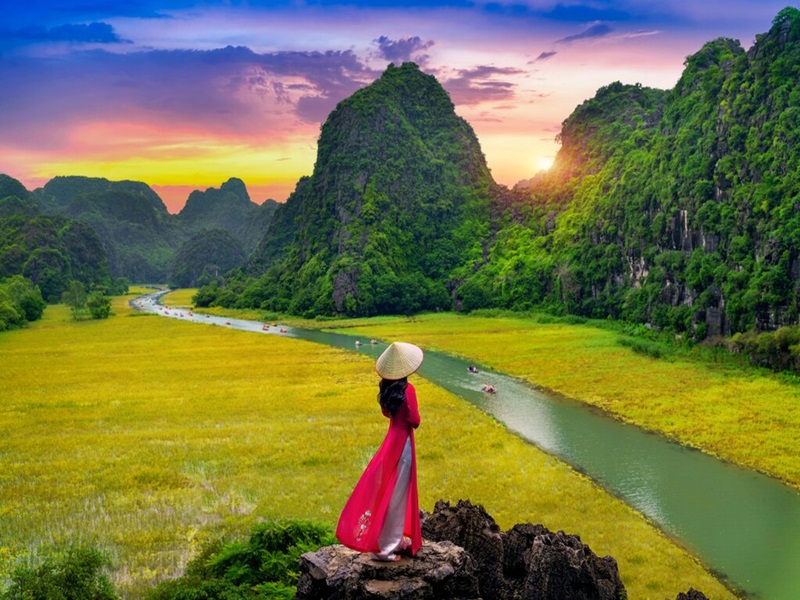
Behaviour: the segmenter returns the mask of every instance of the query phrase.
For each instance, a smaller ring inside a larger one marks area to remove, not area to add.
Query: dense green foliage
[[[451,307],[451,290],[481,257],[490,232],[490,191],[494,185],[472,128],[457,115],[446,92],[433,77],[422,73],[415,64],[407,63],[398,68],[391,64],[380,79],[340,103],[322,127],[313,176],[301,180],[285,205],[278,208],[271,225],[247,269],[229,279],[223,287],[204,290],[200,297],[215,304],[283,310],[305,315],[327,314],[370,315],[380,313],[405,313]]]
[[[39,288],[30,281],[19,274],[6,279],[0,279],[0,331],[16,328],[41,318],[46,305]]]
[[[184,575],[176,579],[165,581],[149,590],[145,596],[150,600],[291,600],[295,594],[295,588],[299,575],[299,559],[302,554],[336,542],[331,526],[303,521],[271,522],[256,524],[248,540],[228,542],[219,541],[207,545],[201,553],[190,562]],[[0,600],[116,600],[117,596],[107,570],[111,566],[108,558],[94,547],[71,546],[47,557],[37,566],[20,565],[12,572],[9,584],[5,590],[0,588]]]
[[[90,288],[113,289],[113,283],[107,264],[105,249],[93,228],[86,224],[58,216],[29,216],[22,212],[0,218],[0,278],[21,274],[40,288],[42,296],[48,301],[58,301],[72,280],[80,281]]]
[[[500,231],[488,260],[458,291],[465,308],[495,306],[519,309],[545,305],[560,312],[625,319],[684,334],[696,339],[757,328],[766,330],[798,322],[800,290],[800,100],[800,11],[789,7],[778,14],[771,29],[746,53],[736,41],[719,38],[686,59],[684,73],[674,89],[667,92],[614,83],[598,91],[596,97],[579,106],[563,125],[560,151],[552,172],[529,183],[529,199],[507,208],[508,225]]]
[[[104,569],[109,566],[109,561],[101,552],[92,547],[71,547],[61,556],[50,557],[37,567],[19,566],[12,575],[11,584],[5,592],[0,592],[0,600],[114,600],[118,597],[114,590],[110,579]]]
[[[32,199],[22,200],[16,196],[8,196],[4,198],[0,198],[0,217],[10,216],[16,214],[22,214],[31,217],[38,215],[40,211],[38,206]]]
[[[182,236],[180,231],[160,200],[156,203],[149,195],[114,189],[109,191],[77,194],[59,212],[73,219],[90,224],[97,232],[108,254],[109,268],[114,275],[120,275],[134,281],[163,281],[169,263]],[[62,178],[55,178],[42,189],[47,191],[51,183]]]
[[[111,311],[111,299],[99,290],[95,290],[87,294],[85,287],[80,281],[73,280],[68,288],[62,295],[61,301],[65,304],[70,307],[72,315],[75,320],[79,320],[84,318],[101,319],[108,318]]]
[[[197,600],[222,598],[232,600],[236,599],[291,600],[294,596],[298,573],[299,558],[303,553],[316,550],[322,546],[336,543],[333,533],[328,526],[298,521],[284,523],[268,522],[259,524],[254,529],[249,540],[208,546],[202,554],[191,562],[185,575],[179,579],[162,583],[148,594],[148,600]]]
[[[774,331],[762,332],[749,331],[735,334],[730,338],[720,342],[727,350],[746,356],[750,363],[769,368],[776,371],[787,371],[800,372],[800,327],[794,326],[783,326]]]
[[[240,242],[225,230],[218,229],[200,231],[180,247],[171,265],[168,283],[172,288],[190,288],[209,283],[212,279],[244,264],[247,258]]]
[[[31,200],[31,194],[20,182],[5,174],[0,174],[0,199],[4,199],[9,197],[13,197],[23,201]]]

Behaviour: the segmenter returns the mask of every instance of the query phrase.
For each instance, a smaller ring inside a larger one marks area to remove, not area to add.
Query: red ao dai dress
[[[418,497],[414,430],[421,424],[415,389],[409,382],[405,391],[405,401],[393,416],[385,415],[390,418],[389,429],[380,447],[369,463],[344,507],[337,526],[336,535],[342,544],[357,551],[374,553],[384,557],[397,550],[404,548],[404,536],[411,540],[410,547],[412,555],[418,551],[422,544]]]

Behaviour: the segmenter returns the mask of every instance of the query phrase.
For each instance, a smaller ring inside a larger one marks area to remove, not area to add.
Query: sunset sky
[[[475,129],[495,180],[510,187],[547,166],[559,148],[553,140],[573,108],[613,81],[664,88],[674,87],[686,57],[717,36],[735,38],[747,49],[765,31],[788,0],[534,0],[498,1],[303,0],[203,2],[195,0],[22,0],[5,9],[0,29],[0,171],[18,179],[32,191],[57,175],[78,175],[144,181],[160,194],[172,213],[179,210],[192,190],[218,186],[232,176],[243,179],[253,200],[285,200],[301,176],[312,174],[320,126],[338,102],[380,76],[388,64],[412,60],[439,80],[451,97],[457,110]]]

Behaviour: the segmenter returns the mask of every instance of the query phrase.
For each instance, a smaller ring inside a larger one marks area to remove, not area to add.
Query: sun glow
[[[537,171],[545,171],[549,170],[552,166],[554,161],[553,157],[541,157],[536,160]]]

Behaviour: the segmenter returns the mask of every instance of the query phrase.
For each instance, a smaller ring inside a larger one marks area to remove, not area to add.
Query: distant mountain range
[[[303,315],[413,313],[420,310],[498,308],[525,310],[537,307],[562,313],[622,319],[694,338],[797,324],[800,314],[800,10],[786,8],[747,53],[736,40],[717,39],[686,59],[684,74],[671,91],[611,82],[563,121],[560,150],[552,169],[510,190],[494,183],[472,128],[459,116],[438,81],[411,63],[389,67],[379,79],[340,103],[322,127],[313,174],[300,180],[286,203],[252,204],[241,181],[232,178],[218,189],[194,192],[179,215],[169,215],[157,195],[144,184],[59,176],[32,194],[8,177],[0,178],[0,224],[9,215],[55,214],[92,225],[107,250],[109,272],[138,281],[180,278],[181,286],[207,282],[198,295],[202,304],[259,308]]]
[[[161,198],[146,184],[133,181],[111,181],[100,178],[76,177],[55,177],[43,187],[30,192],[17,181],[7,176],[0,176],[0,216],[20,212],[41,218],[54,215],[90,225],[100,239],[105,250],[104,258],[110,277],[123,277],[136,282],[171,282],[178,286],[196,286],[204,274],[224,272],[244,264],[248,254],[252,252],[268,227],[278,202],[270,200],[261,205],[252,202],[242,181],[232,178],[217,188],[192,192],[181,212],[176,215],[169,214]],[[5,252],[9,252],[14,245],[5,240]],[[7,268],[0,276],[11,274]],[[0,257],[4,248],[0,244]],[[218,256],[212,260],[209,255]],[[184,249],[187,244],[191,251]]]

